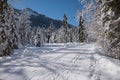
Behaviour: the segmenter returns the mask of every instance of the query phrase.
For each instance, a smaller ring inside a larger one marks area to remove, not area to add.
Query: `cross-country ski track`
[[[42,47],[27,47],[16,50],[12,56],[0,58],[0,80],[120,80],[120,75],[119,77],[120,71],[120,61],[106,56],[100,53],[99,49],[95,43],[85,44],[87,43],[79,43],[81,44],[75,43],[69,43],[65,44],[59,43],[54,43],[52,44],[47,44]]]

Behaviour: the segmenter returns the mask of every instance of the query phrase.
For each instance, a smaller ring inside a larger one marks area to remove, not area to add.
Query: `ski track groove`
[[[74,66],[77,66],[77,64],[80,64],[81,60],[80,60],[80,54],[75,54],[75,56],[73,58],[69,63],[72,63],[69,66],[71,66],[69,71],[65,71],[65,70],[61,72],[59,72],[54,76],[53,80],[61,80],[62,77],[62,80],[69,80],[70,77],[72,74],[74,70],[77,70],[78,68]],[[89,69],[90,69],[90,78],[91,78],[91,80],[100,80],[100,78],[97,75],[94,75],[95,73],[96,60],[93,60],[94,62],[92,62]],[[54,59],[51,59],[56,62],[68,54],[64,55],[64,54],[59,55],[59,56],[55,57]],[[54,52],[54,53],[63,50],[63,49],[68,49],[71,48],[71,46],[67,46],[67,47],[56,50],[55,51],[51,51],[46,53],[51,53],[52,52],[53,53]],[[93,53],[91,54],[90,61],[93,58],[94,59]],[[66,75],[64,75],[65,76],[65,78],[62,75],[63,73],[68,73]],[[80,70],[78,70],[80,74]],[[97,79],[95,79],[96,77]],[[77,46],[76,46],[77,47]],[[63,56],[64,55],[64,56]],[[94,78],[93,77],[94,77]],[[93,78],[93,79],[92,78]]]
[[[61,78],[63,73],[68,73],[65,75],[64,74],[65,78],[63,76],[62,80],[68,80],[69,80],[70,75],[72,72],[73,68],[74,69],[73,65],[74,67],[79,57],[80,56],[76,54],[74,58],[73,56],[73,59],[68,63],[72,63],[72,64],[68,66],[72,66],[71,67],[70,71],[64,71],[66,70],[62,71],[62,73],[58,73],[55,75],[56,77],[55,76],[53,80],[61,80],[60,78]],[[60,60],[60,56],[59,56],[55,58],[56,61]],[[68,45],[66,49],[70,48]]]
[[[89,76],[91,80],[101,80],[100,78],[101,72],[100,74],[100,69],[95,67],[100,64],[98,64],[98,60],[93,56],[95,55],[92,55],[96,53],[91,53],[91,55],[90,60],[93,60],[91,61],[90,62],[90,67],[89,68],[90,72]],[[98,70],[98,71],[97,72],[97,70]],[[99,72],[99,73],[98,74],[98,72]]]
[[[44,65],[46,68],[42,71],[46,71],[45,72],[42,76],[43,77],[48,80],[49,80],[50,77],[50,80],[72,80],[71,77],[71,76],[75,78],[74,80],[81,80],[75,77],[77,76],[74,74],[80,75],[82,74],[82,70],[85,71],[83,70],[87,71],[84,73],[89,73],[86,75],[88,76],[84,75],[89,78],[89,80],[102,80],[101,78],[102,72],[101,74],[102,69],[99,68],[100,63],[99,62],[100,59],[96,58],[95,55],[97,53],[93,52],[89,53],[88,51],[92,51],[92,48],[90,46],[86,48],[87,47],[79,44],[77,44],[72,45],[66,45],[63,47],[57,48],[56,46],[56,49],[51,51],[46,52],[42,52],[45,54],[42,54],[43,57],[40,56],[42,55],[40,55],[38,56],[34,54],[33,56],[37,56],[38,61],[44,60],[49,61],[50,64],[46,63],[45,65],[44,63],[37,62],[38,63],[37,65],[43,68]],[[32,80],[36,77],[41,77],[41,76],[41,74],[38,74],[41,69],[40,70],[34,69],[36,70],[31,71],[31,76],[29,76],[27,80]],[[53,72],[50,72],[50,71],[46,69],[48,67],[49,67],[56,71],[55,72],[54,74],[50,74]],[[57,55],[50,57],[48,60],[48,56],[45,55],[48,54],[53,54],[51,53],[56,54],[58,55],[56,56]],[[83,64],[82,61],[86,61],[89,60],[88,64],[86,65],[89,67],[85,68],[83,68],[87,66]],[[69,57],[71,58],[69,59],[65,62],[64,63],[64,59]],[[8,77],[12,75],[13,74],[8,74],[4,77]],[[80,47],[82,51],[82,47],[83,48],[83,52],[82,53],[79,49]],[[16,70],[14,71],[13,72],[13,73],[17,73],[17,70]],[[26,67],[21,67],[22,69],[26,69]],[[50,48],[53,46],[49,46],[46,48]],[[78,49],[78,52],[74,51],[77,50]],[[57,68],[61,68],[59,69],[57,71]],[[66,65],[61,65],[61,64],[65,64]],[[38,79],[36,80],[40,80],[42,79]],[[72,50],[70,50],[71,48],[72,48]],[[71,54],[71,52],[73,50],[73,51]],[[35,52],[38,53],[38,51]],[[31,49],[30,51],[32,51]],[[72,54],[72,56],[70,55]],[[42,59],[40,58],[44,58]],[[43,66],[41,65],[43,64]],[[66,52],[63,52],[64,51]],[[33,62],[34,64],[34,61]],[[84,65],[81,65],[82,64]]]

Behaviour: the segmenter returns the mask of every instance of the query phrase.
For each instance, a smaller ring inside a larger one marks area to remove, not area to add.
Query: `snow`
[[[29,8],[26,8],[26,9],[30,15],[36,16],[40,15],[38,13]]]
[[[25,47],[25,49],[22,48],[14,51],[16,52],[12,55],[13,56],[0,58],[0,80],[120,80],[119,73],[120,75],[120,61],[115,59],[110,58],[103,55],[98,51],[99,49],[95,43],[88,44],[84,43],[79,43],[81,44],[75,43],[66,43],[68,44],[60,43],[54,43],[52,44],[46,44],[42,47]]]

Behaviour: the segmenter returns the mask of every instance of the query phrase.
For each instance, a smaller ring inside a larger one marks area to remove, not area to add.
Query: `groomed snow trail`
[[[24,49],[20,49],[15,51],[15,52],[11,57],[3,58],[0,59],[0,80],[120,80],[119,73],[120,75],[120,61],[118,60],[113,59],[100,54],[99,53],[96,48],[96,44],[93,43],[89,44],[81,44],[73,43],[70,43],[66,44],[47,44],[43,47],[27,47]]]

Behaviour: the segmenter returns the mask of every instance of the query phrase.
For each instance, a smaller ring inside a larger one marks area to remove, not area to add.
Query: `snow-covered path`
[[[0,80],[120,80],[120,75],[119,77],[120,71],[120,61],[101,55],[96,51],[96,44],[92,43],[93,44],[79,44],[73,43],[75,44],[48,44],[43,47],[37,48],[39,47],[28,47],[23,50],[23,49],[16,50],[14,54],[10,57],[0,59]]]

